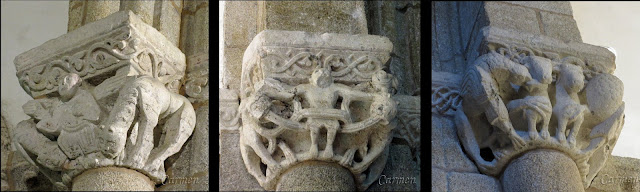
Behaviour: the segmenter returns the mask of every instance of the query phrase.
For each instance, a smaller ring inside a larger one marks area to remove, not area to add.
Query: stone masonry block
[[[545,34],[551,37],[559,39],[563,41],[567,41],[582,42],[581,36],[576,21],[570,16],[563,15],[545,12],[540,12],[541,16],[542,23]]]
[[[260,31],[267,29],[278,30],[338,33],[349,34],[368,34],[367,29],[366,16],[364,10],[364,2],[362,1],[275,1],[265,1],[258,3],[260,11],[264,14],[259,16],[259,21]]]
[[[483,174],[469,173],[449,172],[447,175],[447,180],[448,184],[449,192],[501,192],[501,184],[496,178],[488,176]]]
[[[509,3],[536,9],[567,15],[572,15],[572,9],[569,2],[567,1],[505,1]]]
[[[246,48],[257,33],[257,25],[258,1],[227,1],[225,4],[225,12],[223,32],[224,43],[226,48]]]
[[[239,134],[235,133],[220,134],[221,146],[219,177],[219,191],[238,191],[242,190],[255,191],[264,191],[264,189],[260,186],[255,178],[247,172],[247,169],[241,156],[239,145]]]
[[[457,23],[457,13],[455,5],[455,2],[435,2],[435,31],[438,55],[440,56],[439,60],[444,61],[451,60],[455,54],[460,53],[459,46],[459,33]],[[452,70],[446,68],[453,68],[453,66],[446,66],[442,65],[443,69],[448,72]]]
[[[477,21],[478,15],[482,8],[482,2],[474,1],[465,1],[463,2],[458,2],[458,6],[460,29],[460,39],[462,40],[462,44],[463,48],[466,48],[468,44],[471,37],[474,25]]]
[[[460,143],[457,136],[455,124],[451,118],[441,116],[437,115],[433,115],[433,121],[432,123],[433,127],[432,131],[433,131],[432,135],[436,135],[439,137],[432,137],[432,145],[434,149],[441,148],[442,152],[443,159],[435,159],[436,163],[443,165],[438,161],[444,161],[444,167],[439,167],[448,170],[452,170],[460,172],[465,172],[478,173],[477,169],[473,162],[466,156],[462,150]],[[440,152],[441,151],[435,150],[436,153]],[[437,155],[435,153],[433,156]]]
[[[443,170],[438,168],[432,167],[431,174],[432,187],[431,191],[436,192],[446,192],[448,188],[447,183],[447,172]]]
[[[229,89],[233,89],[240,90],[240,83],[242,68],[242,64],[243,54],[245,50],[244,48],[225,48],[223,52],[223,72],[222,76],[223,86],[228,86]]]
[[[489,21],[491,26],[523,32],[531,33],[536,34],[540,34],[540,27],[538,23],[537,15],[535,10],[509,4],[500,2],[485,2],[484,5],[485,10],[484,11]]]

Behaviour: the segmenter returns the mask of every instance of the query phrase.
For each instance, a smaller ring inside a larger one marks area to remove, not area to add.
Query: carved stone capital
[[[209,100],[209,57],[208,53],[194,55],[187,59],[188,63],[187,72],[187,76],[185,80],[185,86],[184,86],[186,94],[192,102],[197,103],[204,102]]]
[[[24,112],[32,118],[19,123],[14,134],[14,143],[19,152],[31,163],[39,167],[42,172],[57,185],[69,186],[73,178],[87,170],[102,167],[123,167],[136,170],[147,176],[156,184],[162,183],[166,178],[164,162],[168,157],[178,152],[192,133],[195,125],[195,112],[189,100],[178,93],[180,82],[185,73],[185,57],[183,53],[155,29],[142,21],[130,11],[122,11],[84,26],[19,55],[14,61],[17,69],[21,85],[35,99],[28,102],[23,106]]]
[[[384,167],[395,121],[397,103],[391,94],[393,76],[384,71],[392,46],[389,40],[383,37],[368,35],[318,34],[302,32],[265,30],[255,37],[244,55],[240,99],[240,113],[242,117],[242,126],[240,130],[240,138],[241,152],[248,171],[257,179],[261,186],[268,190],[275,190],[281,175],[291,167],[305,161],[320,161],[338,164],[352,173],[358,190],[364,190],[376,180]]]
[[[530,151],[538,149],[551,149],[565,154],[571,158],[577,166],[585,189],[589,186],[594,177],[603,166],[618,138],[624,120],[623,84],[618,78],[612,75],[615,66],[613,54],[604,48],[581,43],[567,43],[551,38],[511,32],[492,27],[483,28],[480,56],[470,63],[460,82],[447,87],[449,93],[435,95],[440,103],[449,108],[455,108],[450,113],[455,114],[459,137],[467,153],[476,163],[482,173],[498,176],[512,160]],[[456,93],[463,98],[461,105],[456,105],[458,97],[446,97]],[[446,109],[435,106],[439,113],[446,113]]]

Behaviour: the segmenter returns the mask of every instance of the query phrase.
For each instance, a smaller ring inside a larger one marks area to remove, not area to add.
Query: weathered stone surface
[[[238,48],[244,51],[251,41],[259,31],[257,31],[258,11],[258,1],[225,1],[224,14],[223,38],[225,48]],[[241,57],[239,61],[241,67]]]
[[[572,9],[570,3],[565,1],[512,1],[505,1],[509,3],[527,7],[531,8],[540,9],[538,10],[553,12],[562,14],[567,15],[572,15]]]
[[[220,185],[218,189],[221,191],[239,191],[243,190],[252,191],[264,191],[264,190],[253,176],[248,173],[243,161],[240,151],[239,143],[240,135],[237,133],[224,133],[220,135],[220,153],[219,157],[220,161],[219,168],[219,183]]]
[[[451,170],[459,172],[464,172],[477,173],[478,171],[473,162],[466,156],[462,150],[460,143],[456,134],[456,125],[450,117],[445,117],[437,115],[432,115],[432,127],[433,125],[432,134],[432,164],[440,168],[448,171]]]
[[[460,36],[458,17],[456,2],[435,2],[435,31],[436,39],[437,49],[439,57],[438,59],[441,65],[442,71],[453,73],[457,73],[460,69],[457,68],[455,64],[444,64],[448,61],[453,61],[455,55],[460,55],[462,50],[459,36]]]
[[[506,192],[517,191],[584,191],[577,166],[571,158],[561,152],[550,150],[536,150],[526,153],[522,156],[513,160],[507,167],[504,172],[501,179],[504,191]]]
[[[89,170],[84,172],[75,178],[73,182],[73,191],[154,191],[154,183],[145,175],[133,170],[119,167],[104,167]]]
[[[139,16],[142,21],[149,25],[153,25],[154,19],[154,1],[150,0],[146,0],[128,1],[125,0],[120,2],[120,11],[131,11],[138,16]]]
[[[389,156],[385,167],[381,175],[366,191],[420,191],[420,168],[415,159],[412,158],[411,150],[408,146],[391,144]]]
[[[277,186],[277,191],[355,191],[355,184],[353,176],[350,171],[337,164],[329,163],[318,161],[306,161],[290,168],[282,176]]]
[[[483,174],[471,173],[449,172],[447,175],[448,188],[447,192],[498,192],[502,191],[500,183],[497,179]]]
[[[242,70],[242,62],[243,54],[246,50],[239,48],[224,48],[223,53],[223,62],[219,64],[224,65],[222,70],[222,83],[223,87],[236,90],[240,90],[240,82]]]
[[[432,186],[431,191],[436,191],[441,192],[439,191],[446,192],[448,189],[447,172],[442,169],[435,167],[431,166],[431,179],[432,183],[431,184]]]
[[[83,25],[84,13],[84,8],[85,10],[84,4],[87,2],[83,0],[69,0],[69,6],[68,27],[68,32],[72,31],[79,27]]]
[[[640,191],[640,159],[637,159],[625,157],[612,156],[612,157],[608,159],[605,165],[593,180],[591,187],[585,191],[592,192],[599,192],[630,191],[636,192]]]
[[[497,27],[520,32],[525,32],[535,34],[541,34],[540,28],[536,12],[534,10],[501,2],[490,1],[488,2],[484,2],[484,9],[482,14],[485,14],[489,22],[492,27]]]
[[[541,20],[545,35],[562,40],[563,41],[567,41],[582,42],[581,36],[576,22],[573,17],[569,16],[544,12],[540,12]],[[569,4],[567,1],[563,3]]]
[[[116,0],[98,0],[96,1],[85,1],[86,5],[83,25],[87,25],[85,24],[96,21],[104,18],[114,13],[119,11],[120,6],[121,2]]]
[[[181,25],[181,16],[183,4],[183,1],[177,0],[163,0],[154,2],[153,19],[153,27],[157,29],[161,33],[171,42],[178,47],[178,42],[180,37]]]
[[[477,27],[475,23],[479,21],[478,20],[479,13],[482,9],[483,2],[477,1],[465,1],[457,3],[460,23],[460,37],[462,45],[462,48],[466,50],[469,45],[469,42],[473,34],[473,30]],[[478,23],[477,25],[483,25],[482,23]]]
[[[258,31],[269,30],[308,31],[306,32],[327,33],[362,34],[367,34],[366,16],[364,10],[364,2],[360,1],[321,1],[313,2],[307,1],[303,2],[289,1],[260,1],[258,4]]]
[[[180,44],[180,48],[184,53],[185,55],[189,57],[193,55],[204,54],[208,54],[208,41],[209,35],[208,31],[209,27],[208,6],[209,1],[199,0],[194,0],[192,1],[183,1],[183,6],[181,23]]]

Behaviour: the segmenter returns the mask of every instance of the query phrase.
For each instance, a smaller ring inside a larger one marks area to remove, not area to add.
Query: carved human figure
[[[552,107],[547,90],[548,86],[552,81],[552,65],[549,59],[537,56],[526,56],[522,61],[529,71],[532,77],[532,79],[523,85],[519,91],[519,95],[525,96],[523,98],[510,101],[507,105],[510,114],[513,113],[521,113],[524,119],[526,119],[529,133],[529,138],[534,140],[538,138],[537,124],[541,122],[541,131],[540,133],[543,139],[548,139],[550,136],[548,129],[548,127],[552,112]]]
[[[574,146],[576,141],[576,136],[584,119],[584,112],[589,110],[586,105],[581,105],[578,94],[584,87],[584,75],[581,67],[572,64],[562,63],[564,64],[554,66],[554,71],[557,71],[558,75],[556,82],[556,103],[553,109],[553,113],[556,117],[558,121],[558,126],[556,130],[556,138],[561,143],[565,143],[567,139],[566,134],[566,130],[567,126],[572,125],[568,138],[569,144]]]
[[[181,95],[171,92],[158,80],[148,76],[131,77],[121,90],[114,106],[108,117],[100,125],[101,133],[99,138],[104,145],[102,151],[105,156],[109,158],[117,157],[117,161],[124,164],[156,173],[156,171],[164,172],[164,160],[179,151],[193,131],[195,124],[195,113],[190,101]],[[159,142],[159,146],[154,146],[154,130],[161,119],[167,119],[163,127],[158,127],[164,134]],[[130,139],[127,139],[127,135],[133,124],[137,124],[137,134],[132,134]]]
[[[462,88],[463,102],[462,106],[466,115],[470,118],[476,118],[484,114],[491,125],[496,127],[509,137],[514,148],[521,148],[525,145],[525,141],[517,134],[510,121],[507,108],[502,100],[510,98],[515,94],[511,84],[521,86],[532,79],[526,67],[512,61],[508,58],[495,52],[491,52],[481,56],[476,60],[463,77]]]
[[[320,67],[314,70],[307,84],[300,84],[295,87],[295,95],[301,97],[309,103],[309,107],[316,110],[333,109],[339,97],[344,98],[343,103],[348,102],[351,100],[357,100],[372,99],[373,95],[369,93],[354,90],[345,85],[339,84],[334,84],[329,69]],[[317,156],[318,152],[317,140],[320,129],[324,127],[327,131],[327,142],[322,157],[325,158],[329,158],[333,157],[333,143],[335,138],[336,132],[341,128],[338,120],[329,116],[325,117],[319,116],[314,116],[312,117],[307,117],[306,128],[310,130],[311,134],[311,147],[309,153],[313,157]],[[344,108],[344,103],[341,107]]]
[[[43,99],[28,101],[23,107],[25,113],[33,117],[37,122],[34,126],[34,121],[27,120],[20,123],[19,128],[16,132],[16,140],[20,145],[19,147],[37,155],[37,161],[42,165],[54,171],[60,171],[62,166],[69,168],[69,159],[75,159],[86,154],[89,154],[97,151],[97,143],[95,143],[94,130],[97,127],[95,123],[99,120],[100,110],[95,99],[86,87],[84,88],[81,77],[74,73],[70,73],[61,77],[58,88],[59,98]],[[40,144],[40,149],[34,147]],[[49,138],[57,138],[54,140]]]

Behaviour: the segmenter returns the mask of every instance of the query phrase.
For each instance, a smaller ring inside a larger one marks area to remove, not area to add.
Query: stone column
[[[454,114],[459,139],[465,151],[478,167],[478,172],[501,179],[504,191],[583,191],[589,187],[611,153],[622,127],[624,116],[623,88],[621,80],[612,75],[615,68],[614,55],[605,48],[582,43],[577,26],[571,15],[571,8],[568,2],[489,2],[452,4],[437,2],[435,16],[440,18],[435,20],[439,40],[435,51],[437,72],[448,72],[457,74],[452,77],[454,84],[446,89],[432,90],[432,98],[436,105],[431,105],[440,114]],[[450,58],[466,58],[466,62],[451,62]],[[447,9],[457,17],[447,17]],[[459,17],[455,22],[444,22]],[[453,34],[461,37],[445,37]]]
[[[72,191],[154,191],[156,185],[145,175],[132,169],[117,167],[99,167],[101,168],[90,169],[75,177],[72,183]]]
[[[178,152],[193,132],[196,124],[196,114],[190,101],[179,93],[186,68],[186,56],[164,35],[130,11],[121,11],[78,28],[62,36],[49,41],[16,57],[15,62],[19,82],[26,92],[34,98],[23,106],[25,113],[32,117],[19,123],[13,138],[14,145],[24,158],[34,165],[56,185],[78,190],[153,190],[155,185],[166,181],[164,161],[170,156]],[[202,84],[190,83],[197,87]]]

